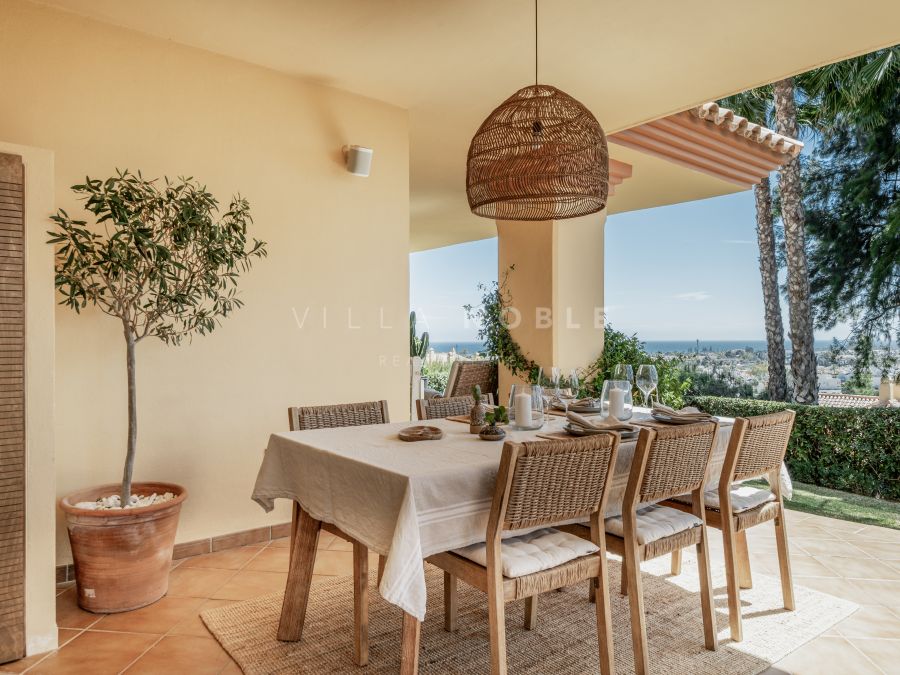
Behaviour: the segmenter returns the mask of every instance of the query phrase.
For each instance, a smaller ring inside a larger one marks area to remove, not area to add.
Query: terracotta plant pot
[[[89,510],[74,507],[76,503],[89,501],[119,493],[119,484],[100,486],[74,493],[60,500],[60,506],[66,514],[69,539],[73,554],[79,606],[88,611],[100,613],[124,612],[151,604],[166,595],[180,507],[187,496],[186,489],[176,484],[156,482],[133,483],[132,493],[141,495],[175,493],[175,498],[167,502],[144,507],[109,510]]]

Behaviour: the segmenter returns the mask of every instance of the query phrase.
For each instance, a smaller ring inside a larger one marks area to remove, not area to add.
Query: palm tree
[[[791,367],[794,385],[793,398],[797,403],[816,403],[818,399],[818,388],[808,266],[806,250],[802,183],[799,156],[781,167],[779,186],[781,202],[781,214],[784,230],[787,265],[787,293],[789,308],[790,339],[792,344]],[[786,78],[773,84],[775,119],[778,133],[793,138],[798,136],[797,113],[793,78]]]
[[[769,176],[753,186],[756,205],[756,227],[759,250],[759,264],[763,294],[768,363],[768,378],[767,393],[771,400],[782,401],[787,400],[786,364],[784,333],[778,283],[778,270],[773,220],[772,197]],[[744,117],[756,121],[768,121],[772,111],[771,87],[761,87],[724,99],[719,103]]]

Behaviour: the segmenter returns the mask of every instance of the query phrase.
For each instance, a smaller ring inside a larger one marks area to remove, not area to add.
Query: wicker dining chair
[[[793,585],[781,487],[780,473],[795,417],[795,411],[787,411],[747,418],[737,418],[730,437],[718,489],[707,491],[704,501],[708,526],[722,530],[725,556],[731,640],[742,641],[742,627],[739,592],[741,588],[752,588],[752,583],[746,535],[748,528],[770,521],[774,521],[784,609],[794,610]],[[736,482],[765,476],[770,486],[769,490],[737,485]],[[683,510],[689,509],[687,495],[681,495],[665,504]],[[680,558],[673,557],[672,574],[680,573]]]
[[[461,415],[468,415],[475,403],[474,396],[458,396],[447,398],[417,399],[417,407],[418,419],[423,420],[443,418]],[[482,395],[483,404],[494,406],[494,395],[489,393]]]
[[[525,627],[529,629],[535,625],[538,594],[586,580],[595,580],[597,588],[596,611],[601,673],[613,674],[614,664],[606,553],[602,519],[619,442],[616,434],[603,434],[585,438],[517,443],[508,440],[504,446],[488,521],[485,543],[431,556],[426,560],[444,570],[445,598],[445,629],[451,631],[456,629],[456,583],[458,578],[487,593],[491,651],[491,673],[506,674],[505,602],[525,599]],[[565,521],[585,517],[590,519],[590,548],[572,552],[575,557],[548,568],[522,549],[540,545],[554,538],[567,546],[579,547],[580,538],[549,526]],[[547,528],[519,537],[501,538],[502,532],[536,527]],[[506,565],[527,558],[531,569],[514,572]]]
[[[449,398],[471,394],[473,386],[479,386],[484,394],[496,391],[497,383],[497,365],[494,361],[482,360],[457,360],[452,363],[446,388],[441,398]]]
[[[704,505],[703,501],[706,470],[716,442],[718,426],[714,421],[676,427],[642,428],[637,442],[622,506],[622,516],[607,518],[605,524],[607,549],[623,557],[621,593],[629,595],[633,649],[636,675],[643,675],[650,671],[640,561],[656,558],[694,545],[697,549],[705,647],[713,652],[718,648],[709,563]],[[688,513],[656,503],[689,491],[693,500],[692,511]],[[565,528],[584,537],[590,536],[582,524]]]
[[[289,422],[291,431],[342,427],[389,423],[387,400],[369,402],[301,407],[289,407],[288,412]],[[362,667],[368,663],[368,548],[348,535],[335,525],[323,522],[321,528],[351,543],[353,547],[354,611],[354,662]],[[291,556],[299,519],[300,505],[294,501],[293,509],[291,543]],[[382,577],[385,560],[383,556],[379,556],[378,579]]]

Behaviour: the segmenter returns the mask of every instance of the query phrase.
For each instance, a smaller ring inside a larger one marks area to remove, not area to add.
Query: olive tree
[[[195,334],[211,333],[221,320],[243,304],[236,291],[239,274],[250,269],[253,259],[266,256],[265,242],[254,239],[248,241],[247,230],[252,221],[248,201],[236,195],[227,212],[220,216],[217,199],[193,178],[149,180],[125,170],[105,180],[86,178],[84,184],[71,187],[96,222],[74,219],[61,209],[50,218],[56,223],[48,243],[56,245],[55,283],[64,304],[78,312],[90,304],[121,321],[126,348],[128,407],[128,439],[121,491],[121,506],[129,504],[137,440],[135,349],[138,342],[150,336],[176,346]]]

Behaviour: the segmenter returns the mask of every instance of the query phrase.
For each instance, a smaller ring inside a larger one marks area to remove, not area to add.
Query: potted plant
[[[486,413],[485,418],[486,426],[483,427],[479,434],[481,439],[494,441],[503,440],[506,435],[505,431],[497,425],[501,424],[505,424],[509,422],[506,406],[498,405],[493,410]]]
[[[266,255],[265,242],[247,239],[247,227],[252,221],[247,200],[235,196],[227,213],[219,218],[216,198],[192,179],[165,180],[165,186],[126,171],[104,181],[89,178],[72,188],[96,222],[95,226],[72,218],[61,208],[52,218],[56,225],[48,242],[56,246],[55,284],[65,305],[78,312],[90,304],[122,322],[127,368],[128,431],[122,484],[93,487],[64,497],[59,503],[65,513],[74,561],[79,605],[89,611],[109,613],[135,609],[156,601],[166,594],[178,516],[187,491],[177,484],[157,482],[132,483],[137,442],[136,345],[145,338],[154,337],[174,346],[191,336],[211,332],[223,318],[242,305],[235,288],[239,273],[250,268],[252,260]]]

